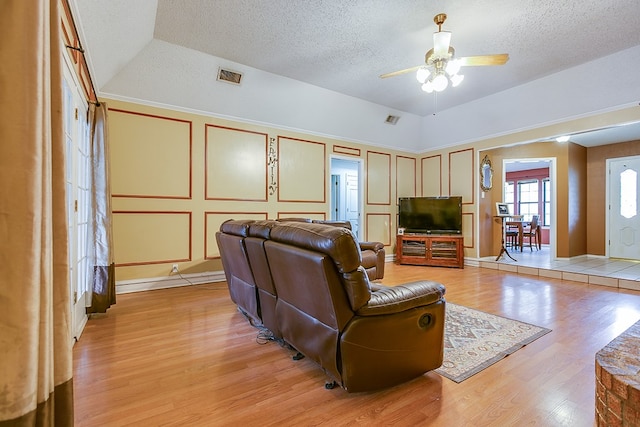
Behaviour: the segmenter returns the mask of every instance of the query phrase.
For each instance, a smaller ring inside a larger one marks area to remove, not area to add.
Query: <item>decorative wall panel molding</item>
[[[474,222],[475,214],[471,212],[472,213],[463,213],[462,216],[463,244],[464,248],[475,248],[475,226]]]
[[[116,267],[167,263],[186,262],[192,260],[192,212],[166,211],[113,211],[113,236]]]
[[[366,216],[367,220],[365,241],[372,241],[381,242],[386,246],[391,246],[391,214],[387,213],[367,213]]]
[[[280,136],[278,136],[278,202],[303,202],[326,203],[326,144],[317,142]]]
[[[442,156],[438,155],[421,158],[421,185],[422,191],[421,195],[424,197],[442,196]]]
[[[111,185],[113,197],[173,199],[192,199],[192,121],[116,109],[109,109],[109,121],[111,168]]]
[[[205,199],[214,200],[267,201],[268,175],[268,134],[208,124],[205,127]]]
[[[366,203],[370,205],[391,205],[391,155],[386,153],[367,151],[367,165],[366,184],[367,194]]]
[[[474,204],[474,185],[477,168],[474,167],[474,148],[455,151],[449,153],[449,195],[458,196],[462,196],[462,204]],[[455,172],[455,180],[452,180],[452,176]]]
[[[269,215],[265,212],[218,212],[208,211],[204,213],[204,259],[216,259],[220,258],[220,255],[215,236],[216,232],[220,229],[220,225],[224,222],[230,219],[239,220],[249,219],[256,220],[266,220]]]
[[[333,152],[337,154],[343,154],[353,156],[358,156],[358,158],[361,154],[361,150],[357,148],[341,146],[339,145],[334,145],[333,148]]]
[[[414,158],[402,156],[396,156],[396,200],[401,197],[416,197],[416,159]]]

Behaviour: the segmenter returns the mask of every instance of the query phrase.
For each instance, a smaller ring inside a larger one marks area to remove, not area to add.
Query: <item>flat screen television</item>
[[[461,234],[462,230],[462,196],[450,196],[448,197],[421,197],[399,198],[399,215],[398,224],[399,228],[404,228],[407,233]]]

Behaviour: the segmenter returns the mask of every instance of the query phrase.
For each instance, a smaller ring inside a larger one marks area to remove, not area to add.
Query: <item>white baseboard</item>
[[[469,258],[465,257],[464,260],[464,265],[466,266],[470,266],[479,267],[480,263],[478,259],[476,258]],[[395,255],[386,255],[385,258],[385,262],[390,262],[395,263],[395,259],[396,259]]]
[[[480,265],[480,263],[478,259],[476,258],[471,258],[465,257],[464,260],[464,265],[467,266],[479,267]]]
[[[147,278],[119,281],[116,282],[116,294],[121,294],[144,291],[202,284],[208,283],[225,281],[226,279],[223,271],[217,271],[213,272],[209,272],[189,274],[183,274],[180,276],[175,274],[170,276]]]

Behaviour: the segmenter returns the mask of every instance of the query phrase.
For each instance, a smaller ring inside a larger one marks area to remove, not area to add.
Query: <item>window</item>
[[[518,181],[517,187],[518,195],[518,214],[523,216],[523,220],[527,221],[531,221],[532,215],[539,215],[539,197],[538,180],[529,180],[527,181]]]
[[[620,174],[620,192],[621,196],[619,201],[620,205],[620,213],[624,218],[629,219],[637,215],[637,206],[636,202],[637,196],[637,172],[631,169],[627,169]]]
[[[515,215],[516,213],[515,209],[514,190],[514,183],[515,182],[511,181],[509,182],[505,182],[504,193],[504,198],[503,203],[507,204],[509,208],[509,212],[510,212]]]
[[[551,191],[550,180],[551,179],[547,178],[543,180],[543,208],[542,223],[541,225],[545,226],[549,226],[551,222],[550,217],[551,219]]]

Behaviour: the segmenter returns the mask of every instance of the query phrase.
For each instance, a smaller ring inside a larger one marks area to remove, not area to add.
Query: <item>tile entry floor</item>
[[[560,259],[552,260],[549,247],[543,244],[541,251],[532,250],[526,246],[522,252],[513,248],[507,248],[511,256],[518,261],[514,261],[504,254],[497,262],[495,256],[480,258],[480,267],[502,270],[526,274],[570,280],[586,283],[627,289],[640,290],[640,261],[619,259],[588,255],[567,259]]]

